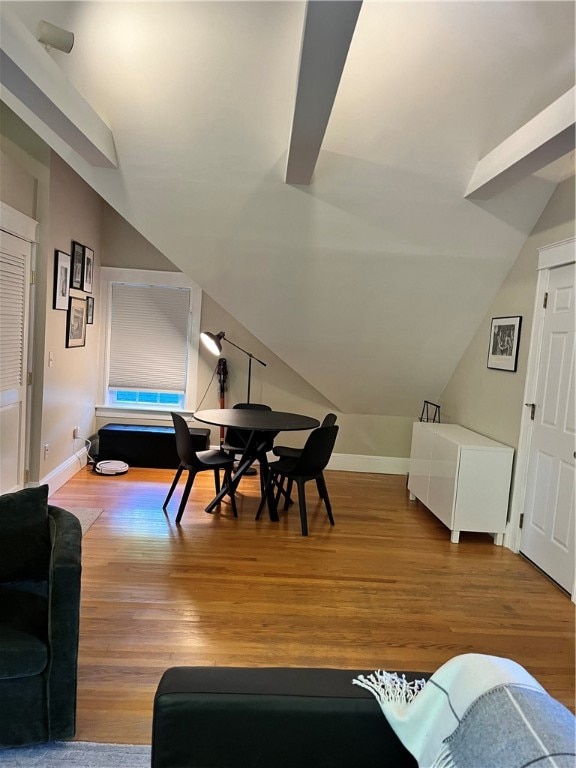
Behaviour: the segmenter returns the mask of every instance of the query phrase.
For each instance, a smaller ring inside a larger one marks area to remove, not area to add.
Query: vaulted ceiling
[[[434,399],[446,384],[502,281],[550,197],[560,173],[573,166],[573,154],[538,170],[573,147],[573,129],[561,123],[567,111],[573,111],[574,61],[574,4],[570,2],[319,2],[309,11],[302,2],[2,2],[3,8],[17,15],[1,45],[17,72],[10,83],[3,77],[2,99],[155,246],[343,412],[414,416],[424,399]],[[76,33],[72,53],[45,52],[31,34],[43,18]]]

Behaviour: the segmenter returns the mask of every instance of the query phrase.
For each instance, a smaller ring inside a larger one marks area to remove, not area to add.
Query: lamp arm
[[[223,340],[235,347],[247,355],[251,359],[255,360],[263,366],[266,367],[267,365],[266,363],[256,357],[251,353],[241,347],[228,339],[224,335]]]

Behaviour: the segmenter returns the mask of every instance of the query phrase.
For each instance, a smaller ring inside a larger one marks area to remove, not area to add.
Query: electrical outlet
[[[73,439],[78,439],[79,437],[79,427],[74,427],[73,430]]]
[[[44,460],[46,460],[49,452],[49,444],[45,444],[43,448],[44,458]]]

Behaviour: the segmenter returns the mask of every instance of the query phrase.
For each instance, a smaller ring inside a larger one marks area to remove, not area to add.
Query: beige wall
[[[37,179],[14,160],[4,151],[0,151],[0,166],[1,170],[0,179],[0,200],[33,219],[35,219],[36,213]],[[2,143],[6,148],[6,142]]]
[[[216,333],[224,329],[228,338],[268,364],[265,368],[253,360],[252,371],[251,402],[265,402],[276,409],[307,414],[320,420],[329,412],[336,412],[340,429],[335,449],[336,453],[382,456],[404,457],[409,455],[412,422],[411,418],[378,416],[355,414],[343,414],[331,403],[250,333],[217,303],[204,293],[202,310],[201,329]],[[222,356],[226,358],[229,372],[227,384],[226,405],[230,407],[235,403],[247,401],[248,357],[224,341],[224,347]],[[201,347],[197,392],[199,401],[206,391],[217,360]],[[215,379],[209,387],[202,408],[216,408],[219,404],[218,387]],[[304,437],[295,433],[282,435],[282,443],[300,445]]]
[[[520,427],[537,278],[538,248],[575,236],[575,209],[574,176],[559,184],[508,274],[472,341],[440,397],[444,420],[459,424],[513,447],[517,447]],[[491,317],[522,315],[522,325],[519,349],[518,368],[516,373],[493,370],[486,367]]]
[[[82,436],[90,436],[94,429],[94,408],[96,400],[99,344],[98,323],[98,295],[101,243],[101,199],[60,157],[53,152],[50,173],[50,205],[49,226],[43,240],[46,300],[43,371],[42,436],[41,443],[51,445],[48,457],[41,456],[40,477],[44,477],[70,458],[74,451],[84,447],[81,441],[73,443],[71,430],[78,425]],[[86,327],[86,346],[74,348],[66,348],[66,312],[52,309],[54,250],[58,249],[70,253],[73,240],[89,246],[95,253],[95,268],[92,294],[72,289],[70,294],[84,300],[88,294],[95,297],[95,323]],[[49,365],[50,354],[53,362]]]
[[[159,271],[181,271],[121,216],[103,200],[102,205],[102,266],[130,269],[141,269]]]

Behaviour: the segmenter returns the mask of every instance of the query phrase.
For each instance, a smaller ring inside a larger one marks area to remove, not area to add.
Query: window
[[[105,375],[103,386],[104,404],[117,409],[136,410],[189,410],[194,407],[201,290],[180,273],[152,273],[143,271],[102,268],[103,296],[107,296],[105,317],[107,333]]]

